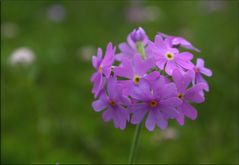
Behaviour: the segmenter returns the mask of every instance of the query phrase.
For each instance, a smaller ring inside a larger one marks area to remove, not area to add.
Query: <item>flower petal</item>
[[[163,117],[163,114],[158,111],[157,111],[155,115],[156,116],[156,120],[158,121],[156,121],[158,126],[161,130],[163,130],[167,128],[168,124],[167,120]]]
[[[197,58],[196,64],[196,68],[197,66],[199,68],[204,67],[204,60],[201,58]]]
[[[167,61],[165,58],[158,58],[156,62],[157,67],[161,69],[162,70],[163,70]]]
[[[192,60],[193,56],[193,54],[189,52],[181,52],[183,53],[179,53],[177,57],[183,60],[188,61]]]
[[[112,120],[113,118],[113,114],[114,114],[112,109],[111,108],[107,109],[106,111],[104,111],[102,116],[103,120],[107,122],[108,121]]]
[[[135,99],[140,100],[148,100],[152,97],[150,89],[150,85],[148,81],[145,79],[141,79],[138,85],[137,86],[133,86],[130,91],[130,96]]]
[[[175,58],[176,63],[182,67],[183,68],[192,70],[194,67],[194,65],[191,61],[187,60],[183,60],[177,57],[178,58]]]
[[[145,124],[146,128],[150,131],[153,131],[155,127],[156,122],[155,119],[154,113],[151,111],[150,111],[147,117]]]
[[[161,99],[159,100],[165,99],[171,97],[176,97],[177,95],[177,91],[176,87],[174,83],[170,83],[162,82],[165,84],[161,84],[157,83],[159,82],[158,80],[154,86],[154,96],[158,96],[156,97]]]
[[[204,102],[205,98],[204,99],[204,95],[202,95],[203,90],[206,88],[206,84],[204,83],[199,83],[195,85],[194,86],[187,90],[184,96],[185,99],[188,100],[189,100],[196,103],[200,103]]]
[[[186,102],[185,101],[182,105],[182,110],[185,116],[186,116],[192,120],[195,120],[197,117],[197,110],[192,106],[188,103]]]
[[[205,83],[205,89],[204,87],[205,91],[209,92],[207,91],[209,91],[209,86],[207,82],[199,72],[198,75],[197,73],[195,79],[196,77],[196,84],[201,83]]]
[[[173,81],[175,82],[177,89],[178,92],[180,93],[184,93],[184,92],[189,85],[192,81],[193,76],[194,72],[189,70],[188,72],[184,73],[183,74],[180,70],[176,69],[175,69],[172,74]]]
[[[133,78],[134,74],[133,73],[132,65],[129,59],[125,58],[123,58],[122,61],[121,65],[119,67],[115,67],[114,70],[115,75],[121,77],[129,78],[129,79]]]
[[[132,124],[136,124],[140,123],[143,119],[145,115],[147,112],[147,107],[143,104],[137,104],[132,107],[133,109],[132,117],[131,122]]]
[[[179,106],[182,102],[179,98],[175,97],[169,97],[171,98],[167,98],[160,101],[160,105],[163,107],[175,107]]]
[[[92,104],[93,109],[97,112],[99,112],[103,110],[107,107],[108,104],[105,102],[99,99],[99,100],[94,101]]]
[[[134,56],[134,68],[135,68],[134,72],[141,76],[142,76],[147,73],[147,72],[150,68],[154,67],[154,60],[151,58],[144,60],[139,56]]]
[[[165,68],[166,73],[171,76],[174,69],[175,70],[177,68],[175,62],[173,61],[168,61]]]
[[[184,125],[184,116],[183,112],[179,112],[178,117],[176,119],[177,121],[181,126]]]
[[[212,76],[212,71],[210,69],[203,67],[204,68],[199,68],[200,72],[205,75],[209,77]]]

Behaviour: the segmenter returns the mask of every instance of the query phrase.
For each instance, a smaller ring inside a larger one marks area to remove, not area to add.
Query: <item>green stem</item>
[[[137,49],[143,59],[145,59],[145,53],[144,46],[142,42],[138,41],[136,44]]]
[[[142,125],[142,121],[141,123],[137,125],[135,131],[133,141],[131,147],[129,158],[129,160],[128,164],[133,164],[134,162],[135,155],[136,153],[137,147],[139,140],[141,129]]]

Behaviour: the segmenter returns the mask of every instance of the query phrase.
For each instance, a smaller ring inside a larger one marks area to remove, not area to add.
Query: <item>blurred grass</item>
[[[151,6],[158,7],[159,16],[156,21],[137,23],[128,22],[125,17],[125,10],[131,5],[130,1],[39,1],[1,1],[1,26],[7,22],[14,22],[19,26],[19,32],[14,39],[5,38],[1,36],[1,163],[95,163],[126,163],[128,158],[129,150],[135,126],[129,125],[124,132],[114,128],[112,123],[104,123],[101,118],[101,114],[94,112],[91,107],[93,97],[90,92],[92,86],[89,81],[91,75],[94,71],[90,61],[86,61],[76,55],[78,48],[87,45],[104,48],[110,40],[115,45],[125,40],[128,33],[134,28],[140,26],[144,28],[151,39],[159,31],[170,34],[183,36],[191,41],[194,45],[202,50],[202,54],[195,54],[195,56],[205,58],[206,66],[212,69],[214,74],[212,78],[208,79],[211,89],[206,95],[206,102],[196,106],[200,115],[196,121],[187,120],[185,126],[181,127],[177,125],[175,121],[170,121],[170,127],[175,128],[178,133],[177,137],[172,140],[153,139],[165,133],[158,129],[152,133],[143,129],[137,157],[137,163],[239,163],[238,138],[238,1],[213,1],[215,6],[219,5],[220,9],[211,11],[206,7],[211,2],[203,1],[150,1],[142,2],[142,6]],[[17,47],[28,47],[36,53],[36,61],[29,67],[10,66],[9,61],[10,55]],[[49,20],[46,13],[49,7],[55,4],[62,4],[66,11],[66,18],[61,23],[55,23]]]

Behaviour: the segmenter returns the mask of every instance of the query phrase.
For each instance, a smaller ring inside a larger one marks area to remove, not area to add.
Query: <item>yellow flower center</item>
[[[135,75],[133,80],[135,84],[138,84],[140,80],[140,77],[137,75]]]
[[[171,53],[166,53],[166,55],[165,55],[168,60],[173,60],[174,59],[174,55]]]
[[[112,100],[110,100],[109,103],[111,106],[116,106],[116,103]]]
[[[159,104],[158,103],[156,100],[152,100],[152,102],[151,100],[149,104],[150,106],[151,107],[155,107]]]
[[[183,94],[181,93],[179,93],[178,96],[179,99],[182,99],[183,98]]]

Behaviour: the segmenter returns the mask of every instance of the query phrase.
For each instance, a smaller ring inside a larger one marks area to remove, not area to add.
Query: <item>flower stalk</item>
[[[136,126],[136,127],[133,140],[131,147],[129,158],[128,164],[134,164],[134,159],[136,154],[137,148],[139,142],[140,134],[142,126],[142,122],[140,123]]]
[[[138,41],[136,44],[137,49],[143,59],[145,59],[145,51],[144,46],[142,42]]]

